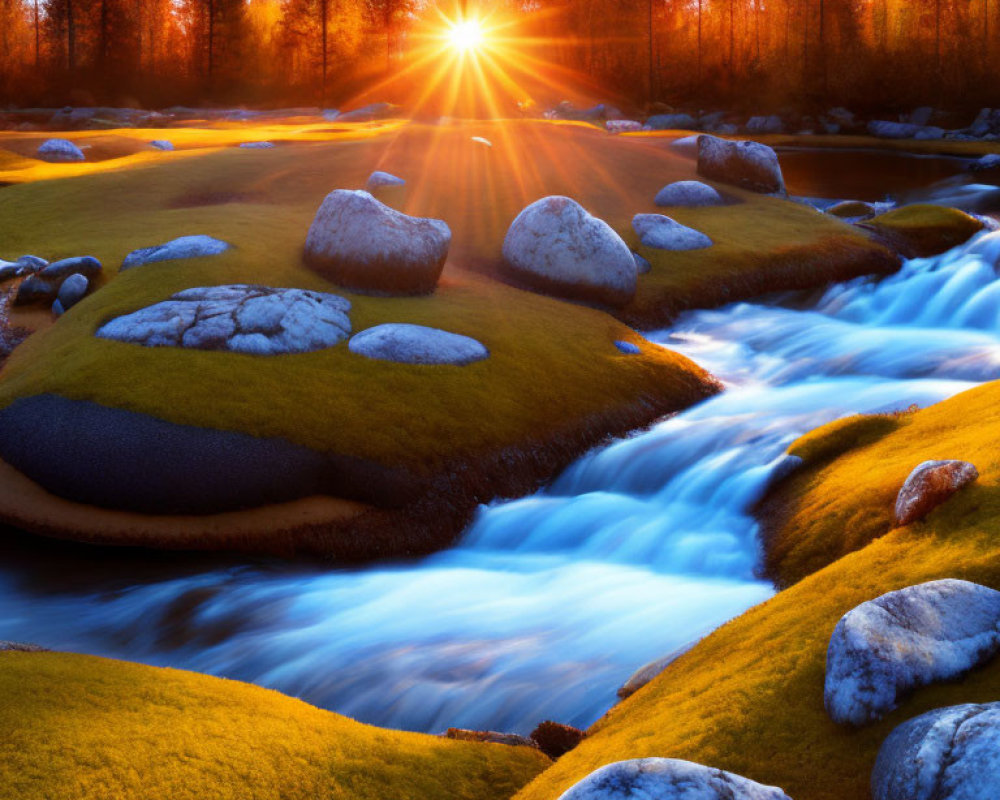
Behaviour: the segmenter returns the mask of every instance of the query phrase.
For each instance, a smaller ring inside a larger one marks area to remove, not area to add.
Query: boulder
[[[631,251],[618,234],[605,222],[591,215],[575,201],[567,197],[554,196],[544,198],[526,207],[513,222],[502,245],[505,269],[512,278],[541,291],[564,297],[597,302],[612,306],[623,306],[631,300],[636,290],[636,265]]]
[[[757,135],[768,134],[779,134],[785,132],[785,124],[779,115],[769,115],[767,116],[757,116],[751,117],[747,123],[746,128],[749,133]]]
[[[406,181],[391,174],[383,171],[375,171],[369,176],[366,186],[369,191],[387,187],[400,187],[405,186]]]
[[[37,154],[40,159],[52,162],[71,162],[84,161],[85,157],[82,151],[73,143],[68,140],[59,138],[54,138],[48,140],[38,147]]]
[[[678,181],[670,184],[661,189],[655,199],[656,206],[665,207],[702,207],[722,205],[724,201],[719,192],[712,187],[700,181]]]
[[[553,759],[557,759],[566,753],[574,749],[585,737],[584,731],[574,727],[552,721],[542,721],[529,736],[541,751]]]
[[[980,138],[1000,134],[1000,109],[982,108],[969,130],[970,134],[975,137]]]
[[[913,690],[934,682],[957,678],[991,658],[1000,648],[1000,592],[968,581],[945,579],[904,588],[859,605],[841,618],[832,634],[827,653],[824,701],[829,716],[837,723],[861,725],[877,720],[895,708],[900,697]]]
[[[608,120],[605,124],[606,129],[610,132],[616,134],[638,132],[643,129],[642,123],[634,120]]]
[[[58,293],[59,283],[54,281],[45,280],[35,274],[25,279],[19,286],[13,301],[13,305],[28,305],[36,303],[50,303],[54,301]]]
[[[693,130],[697,128],[697,122],[691,114],[683,113],[673,113],[671,114],[660,114],[652,116],[646,121],[645,128],[649,130]]]
[[[170,299],[108,321],[95,333],[98,337],[151,347],[177,347],[207,350],[217,350],[256,355],[275,355],[310,352],[335,346],[351,334],[350,302],[340,296],[299,289],[283,289],[249,285],[225,285],[212,287],[188,289],[174,295]]]
[[[59,289],[57,296],[57,301],[60,306],[60,313],[68,310],[78,303],[87,293],[89,286],[88,278],[79,273],[75,273],[65,279]]]
[[[683,760],[667,758],[645,758],[613,763],[597,770],[565,792],[559,800],[791,800],[781,789],[760,784],[738,775]]]
[[[240,144],[239,147],[245,149],[271,149],[276,146],[271,142],[265,141],[256,141],[254,142],[245,142]]]
[[[915,138],[917,134],[923,127],[915,124],[881,120],[875,120],[868,123],[868,132],[873,136],[878,138],[893,139],[910,139]]]
[[[388,323],[369,328],[353,336],[348,345],[351,352],[371,359],[400,363],[426,365],[450,365],[463,366],[489,358],[489,350],[481,343],[473,338],[429,327],[400,323]]]
[[[651,271],[652,267],[651,263],[639,253],[632,251],[633,259],[635,263],[637,274],[645,274]]]
[[[448,728],[445,734],[445,738],[462,741],[500,744],[510,746],[523,746],[536,748],[536,744],[529,738],[515,734],[492,731],[479,731],[456,728]]]
[[[193,235],[180,237],[160,245],[135,250],[129,253],[124,259],[121,270],[125,270],[151,263],[172,260],[205,257],[220,254],[232,248],[228,243],[206,235]]]
[[[996,169],[1000,169],[1000,153],[995,153],[986,155],[975,161],[970,165],[969,169],[975,171],[982,171]]]
[[[698,140],[698,174],[706,178],[735,185],[755,192],[785,195],[785,187],[780,165],[775,151],[766,145],[749,141],[730,141],[703,134]]]
[[[366,191],[336,190],[326,197],[316,215],[307,236],[304,257],[308,266],[331,280],[349,288],[393,294],[418,294],[433,291],[443,268],[451,242],[451,231],[444,221],[410,217],[383,204]]]
[[[1000,784],[1000,703],[968,704],[938,709],[913,718],[897,727],[881,746],[871,778],[872,800],[996,800]]]
[[[676,251],[686,251],[706,248],[713,246],[713,241],[703,233],[683,225],[664,215],[654,214],[638,214],[633,219],[632,226],[644,246],[657,249]]]
[[[92,256],[82,256],[64,259],[53,262],[44,267],[37,273],[38,277],[46,281],[53,281],[60,282],[67,277],[75,273],[79,273],[89,278],[94,278],[102,272],[102,263]]]
[[[979,477],[976,467],[970,463],[956,460],[928,461],[918,466],[911,472],[897,496],[894,515],[894,524],[899,528],[923,518],[935,508],[945,502],[955,493]]]
[[[150,145],[155,149],[163,151],[172,151],[175,149],[173,143],[167,140],[158,139],[150,142]]]

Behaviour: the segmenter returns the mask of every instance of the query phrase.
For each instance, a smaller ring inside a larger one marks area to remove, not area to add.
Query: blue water
[[[670,329],[648,334],[650,339],[688,355],[725,381],[727,392],[635,435],[588,454],[536,496],[483,508],[456,548],[419,561],[346,570],[324,570],[266,563],[187,562],[176,556],[117,554],[111,557],[52,544],[27,545],[0,565],[0,638],[191,669],[260,683],[374,724],[429,732],[456,726],[528,732],[543,718],[588,726],[614,702],[616,689],[641,665],[684,647],[773,593],[770,585],[754,576],[759,559],[757,527],[749,511],[785,461],[784,450],[800,434],[841,415],[930,404],[1000,375],[1000,234],[989,234],[941,258],[908,262],[900,274],[881,281],[856,280],[815,296],[788,296],[685,315]]]

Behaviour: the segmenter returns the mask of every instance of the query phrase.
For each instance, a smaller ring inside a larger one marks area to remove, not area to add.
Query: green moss
[[[900,414],[879,414],[875,415],[857,415],[840,419],[826,425],[799,438],[788,449],[788,454],[802,459],[805,464],[812,465],[831,459],[848,451],[878,440],[904,423],[904,417]]]
[[[956,209],[924,204],[915,204],[894,210],[861,223],[861,227],[871,230],[893,244],[896,249],[906,257],[926,257],[942,253],[965,242],[983,228],[982,222],[967,214]]]
[[[533,749],[452,741],[437,737],[372,728],[266,689],[197,674],[71,654],[43,653],[0,653],[0,775],[5,795],[23,800],[105,798],[109,800],[205,800],[349,798],[353,800],[505,800],[549,762]]]

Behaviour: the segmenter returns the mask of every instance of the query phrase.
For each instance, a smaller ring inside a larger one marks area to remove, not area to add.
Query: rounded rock
[[[89,278],[95,277],[102,272],[102,263],[92,256],[79,256],[55,261],[42,268],[37,274],[42,280],[60,282],[67,277],[75,273],[79,273]]]
[[[655,199],[656,205],[662,207],[706,207],[722,205],[724,200],[720,193],[712,187],[700,181],[679,181],[665,186],[657,195]]]
[[[961,489],[978,479],[979,474],[975,466],[968,462],[953,460],[927,461],[917,466],[907,478],[897,497],[894,512],[894,524],[899,528],[923,518]]]
[[[79,147],[67,139],[55,138],[48,140],[38,147],[37,154],[40,159],[52,162],[77,162],[85,160],[85,156]]]
[[[205,235],[194,235],[177,238],[161,245],[134,250],[125,257],[121,269],[125,270],[134,267],[156,262],[171,260],[203,257],[217,255],[231,249],[231,245],[224,241]]]
[[[63,311],[67,311],[79,302],[87,293],[89,286],[89,282],[86,276],[79,273],[74,273],[65,279],[59,289],[57,297],[57,301],[60,305]]]
[[[687,251],[707,248],[713,246],[713,241],[705,234],[683,225],[664,215],[652,214],[639,214],[634,217],[632,226],[644,246],[656,249],[675,251]]]
[[[400,323],[387,323],[370,328],[353,336],[348,345],[351,352],[369,359],[419,365],[447,365],[464,366],[488,358],[490,354],[488,349],[476,339],[430,327]]]
[[[698,174],[708,179],[730,184],[755,192],[785,195],[785,185],[777,155],[773,149],[760,143],[749,141],[731,141],[708,135],[701,135],[698,139]]]
[[[400,187],[405,186],[406,181],[385,171],[375,171],[369,177],[367,181],[366,186],[369,191],[376,189],[391,187]]]

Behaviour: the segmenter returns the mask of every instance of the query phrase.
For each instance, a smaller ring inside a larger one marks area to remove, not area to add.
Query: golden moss
[[[809,466],[835,457],[847,451],[878,440],[904,423],[904,417],[900,414],[877,414],[875,415],[856,415],[839,419],[802,436],[789,447],[788,453],[803,460]]]
[[[4,796],[24,800],[135,800],[206,800],[349,798],[353,800],[504,800],[549,763],[534,749],[464,742],[369,727],[270,690],[197,674],[71,654],[0,652],[0,775]]]
[[[894,248],[907,257],[926,257],[939,254],[963,243],[983,228],[982,222],[957,209],[925,204],[915,204],[891,211],[860,224],[864,228],[872,231],[892,244]]]

